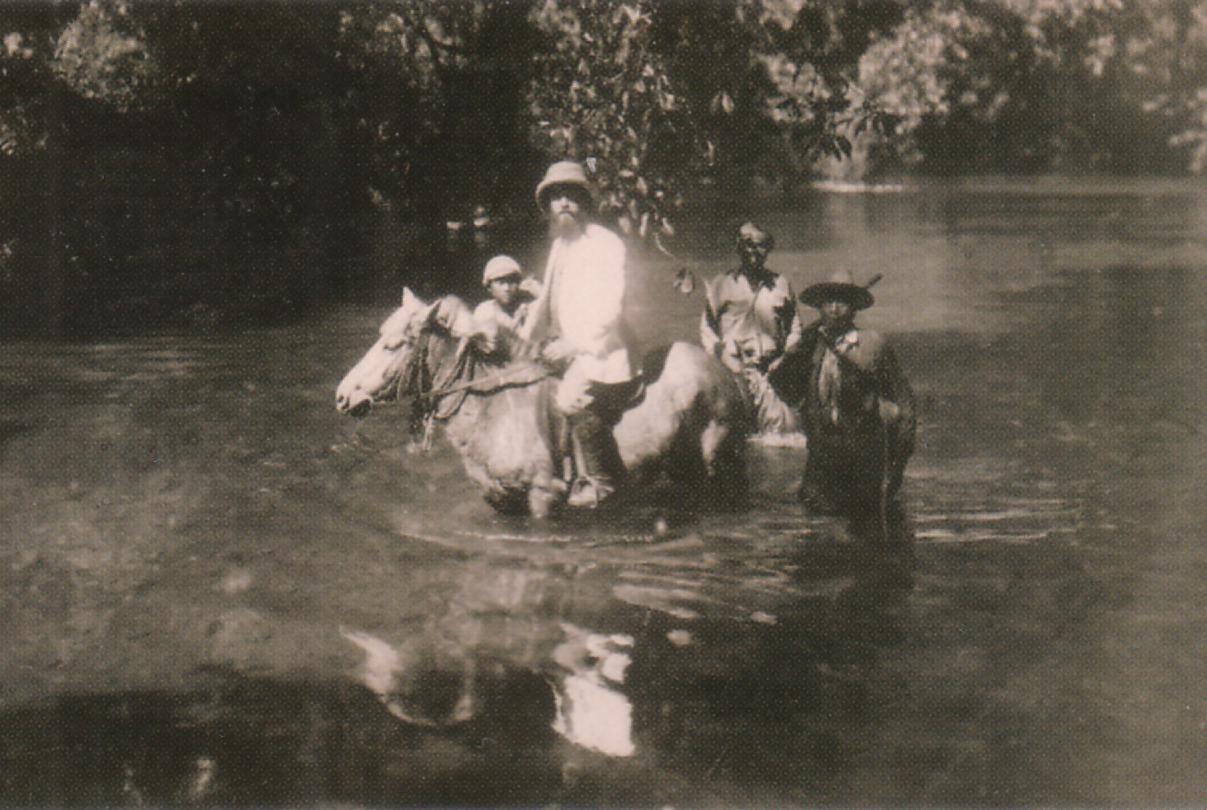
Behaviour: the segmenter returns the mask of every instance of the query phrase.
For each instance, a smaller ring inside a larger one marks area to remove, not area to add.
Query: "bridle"
[[[396,397],[400,402],[406,393],[412,394],[416,403],[411,415],[410,430],[412,437],[423,431],[423,450],[430,450],[435,423],[445,421],[457,413],[465,396],[459,397],[452,407],[441,410],[441,402],[447,397],[472,392],[489,393],[511,385],[532,384],[534,371],[540,371],[539,380],[548,370],[540,363],[535,361],[506,367],[493,374],[458,382],[472,358],[469,337],[461,338],[446,372],[433,371],[430,367],[432,333],[425,328],[416,339],[412,358],[396,383]]]
[[[428,362],[430,335],[427,331],[421,331],[415,340],[411,358],[398,377],[394,387],[394,400],[400,403],[409,392],[414,392],[416,405],[412,408],[408,422],[408,434],[413,437],[424,431],[423,445],[425,451],[430,448],[432,427],[432,409],[426,405],[425,388],[430,390],[432,383]]]
[[[400,402],[408,392],[414,391],[417,397],[422,396],[425,383],[429,386],[429,391],[431,384],[431,374],[427,367],[427,361],[429,352],[430,334],[426,331],[421,331],[419,335],[414,341],[415,346],[411,360],[399,375],[395,384],[395,399]]]

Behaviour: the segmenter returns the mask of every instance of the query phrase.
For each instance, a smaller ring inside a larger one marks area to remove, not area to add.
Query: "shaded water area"
[[[803,451],[752,447],[752,504],[739,514],[692,514],[658,491],[603,516],[569,516],[542,525],[492,514],[442,443],[427,456],[406,453],[402,409],[382,407],[360,423],[335,413],[333,387],[374,338],[392,303],[335,306],[298,325],[215,337],[164,335],[97,344],[6,343],[0,363],[0,804],[570,804],[775,806],[813,804],[1201,804],[1207,796],[1207,704],[1202,684],[1207,636],[1204,343],[1207,327],[1207,192],[1183,181],[975,181],[924,184],[897,194],[819,195],[761,218],[780,244],[770,261],[800,288],[841,266],[886,276],[861,322],[891,335],[921,402],[920,443],[904,484],[904,515],[886,540],[868,527],[803,514],[794,497]],[[647,345],[694,336],[702,298],[680,296],[669,283],[678,265],[642,256],[630,268],[637,329]],[[681,249],[702,278],[733,260],[729,234],[720,226]]]

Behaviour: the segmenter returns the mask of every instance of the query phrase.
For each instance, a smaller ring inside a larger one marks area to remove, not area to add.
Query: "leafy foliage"
[[[121,111],[126,111],[147,101],[153,92],[159,70],[148,54],[144,33],[133,24],[125,2],[96,2],[80,7],[79,15],[65,27],[58,38],[54,54],[53,70],[73,91],[86,98],[101,98]]]
[[[958,171],[971,168],[1036,169],[1076,166],[1122,170],[1169,170],[1174,153],[1161,150],[1160,143],[1193,147],[1189,169],[1202,171],[1195,146],[1202,143],[1201,94],[1207,85],[1207,66],[1202,43],[1207,24],[1207,3],[1182,0],[1142,3],[1125,0],[997,0],[993,2],[942,2],[911,9],[895,30],[869,47],[860,59],[860,84],[871,99],[896,119],[891,134],[880,140],[905,161]]]
[[[1080,168],[1132,171],[1207,169],[1207,0],[550,0],[386,0],[346,4],[232,0],[92,0],[81,5],[18,1],[5,4],[0,33],[0,157],[20,199],[0,215],[1,298],[62,310],[64,300],[106,300],[137,292],[151,309],[254,301],[281,310],[359,273],[346,256],[381,241],[381,230],[412,225],[434,249],[416,260],[430,270],[442,254],[446,222],[467,220],[478,203],[526,228],[535,216],[530,190],[547,162],[571,156],[586,163],[600,186],[601,213],[633,236],[668,247],[686,201],[703,198],[743,199],[757,182],[789,190],[813,172],[996,171]],[[96,307],[83,307],[65,318],[91,318]]]
[[[535,134],[548,154],[569,156],[584,162],[599,182],[602,212],[616,218],[623,232],[674,234],[669,212],[681,198],[667,195],[677,178],[673,172],[702,168],[705,158],[693,113],[668,70],[663,55],[654,47],[653,16],[657,11],[649,2],[615,3],[596,0],[572,4],[546,0],[533,10],[534,25],[546,36],[547,48],[538,57],[536,74],[529,89]]]

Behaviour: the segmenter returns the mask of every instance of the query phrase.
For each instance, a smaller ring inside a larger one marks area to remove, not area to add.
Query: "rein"
[[[406,372],[400,375],[395,385],[395,400],[401,402],[407,391],[414,390],[421,393],[416,396],[422,401],[422,392],[425,382],[429,377],[427,370],[427,362],[429,342],[427,334],[422,334],[415,351],[415,356]],[[424,434],[422,444],[424,452],[430,451],[433,428],[432,418],[435,411],[429,407],[419,407],[412,410],[408,428],[412,437],[419,433],[421,426]]]
[[[402,401],[408,393],[412,393],[416,406],[412,411],[410,429],[412,437],[423,431],[422,445],[425,452],[430,449],[434,432],[435,422],[450,419],[460,408],[462,397],[444,414],[439,413],[441,401],[448,397],[472,391],[485,394],[512,385],[527,385],[546,377],[549,371],[543,364],[533,361],[507,367],[493,374],[457,382],[473,361],[469,339],[463,339],[456,351],[455,359],[446,373],[428,368],[431,361],[431,333],[425,330],[417,338],[413,358],[395,384],[395,400]]]
[[[484,393],[504,387],[511,382],[524,382],[524,380],[513,380],[509,378],[519,372],[529,372],[540,369],[546,371],[541,363],[534,361],[520,365],[510,367],[493,375],[433,389],[417,394],[418,398],[431,400],[433,405],[440,399],[449,395],[476,388],[482,388]]]
[[[395,384],[395,399],[400,402],[408,391],[415,390],[418,396],[422,396],[424,382],[427,377],[428,336],[425,332],[420,338],[415,353],[415,357],[411,362],[407,371],[399,375]]]
[[[447,414],[438,413],[441,401],[447,397],[474,390],[484,394],[510,385],[529,384],[547,375],[547,370],[540,362],[533,361],[505,368],[494,374],[460,382],[447,382],[459,378],[473,360],[468,341],[464,340],[457,350],[455,359],[447,373],[429,370],[431,334],[425,331],[419,339],[411,369],[406,374],[400,375],[397,385],[398,400],[407,392],[413,392],[417,406],[411,433],[417,433],[422,423],[424,434],[423,442],[425,449],[430,447],[435,421],[443,421],[453,416],[461,406],[459,400]],[[540,371],[539,376],[533,377],[533,371]]]

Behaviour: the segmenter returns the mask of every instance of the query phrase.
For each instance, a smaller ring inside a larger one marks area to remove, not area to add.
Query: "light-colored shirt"
[[[521,301],[512,314],[507,313],[498,302],[492,298],[480,303],[473,312],[474,330],[479,336],[480,345],[484,354],[494,360],[504,361],[515,358],[522,342],[517,334],[530,309],[531,301]]]
[[[623,241],[609,230],[592,222],[578,237],[571,239],[560,237],[554,240],[546,267],[545,283],[550,297],[547,313],[552,331],[571,346],[575,354],[571,364],[576,374],[596,382],[617,383],[632,379],[637,369],[634,341],[623,316],[626,250]]]
[[[801,340],[801,325],[794,292],[786,278],[768,270],[753,284],[741,269],[716,276],[705,285],[706,304],[700,325],[701,342],[705,350],[719,357],[734,371],[768,362],[797,346]]]
[[[842,377],[838,357],[828,343],[823,340],[824,352],[818,375],[818,398],[822,407],[829,417],[831,424],[839,425],[841,417],[841,395]],[[859,330],[852,328],[834,341],[833,346],[844,356],[849,358],[853,348],[859,344]]]

